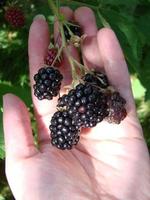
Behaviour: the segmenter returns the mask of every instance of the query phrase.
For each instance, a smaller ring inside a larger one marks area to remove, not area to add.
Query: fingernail
[[[46,19],[44,15],[40,14],[36,15],[33,19],[33,21],[38,19],[42,19],[42,20],[46,21]]]
[[[7,106],[9,99],[9,98],[8,94],[4,94],[6,95],[3,95],[3,107]]]
[[[14,95],[10,93],[6,93],[8,94],[3,95],[3,107],[6,107],[13,103]]]

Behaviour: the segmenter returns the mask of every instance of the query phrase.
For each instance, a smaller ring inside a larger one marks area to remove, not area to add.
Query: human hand
[[[6,172],[9,184],[16,200],[45,200],[50,199],[57,200],[62,199],[66,200],[70,199],[91,200],[97,199],[106,200],[146,200],[150,199],[150,163],[149,156],[143,136],[142,130],[136,115],[136,111],[132,94],[127,66],[121,49],[115,35],[112,30],[105,28],[98,31],[96,25],[93,13],[89,8],[82,7],[76,10],[74,14],[69,8],[63,8],[62,11],[69,20],[74,16],[75,20],[80,24],[84,32],[87,36],[84,41],[82,48],[85,63],[91,67],[96,66],[101,70],[105,70],[110,82],[120,93],[127,100],[127,109],[128,115],[119,125],[109,124],[106,122],[99,123],[96,127],[89,130],[83,130],[79,144],[70,151],[61,151],[51,146],[50,141],[49,125],[51,117],[55,111],[56,99],[49,101],[45,100],[39,101],[32,95],[38,128],[38,135],[39,149],[35,148],[28,112],[26,107],[20,99],[12,94],[8,94],[4,96],[4,128],[6,151]],[[49,43],[49,33],[48,26],[45,20],[38,18],[34,20],[29,33],[29,57],[31,85],[33,85],[33,76],[42,65],[44,56]],[[65,57],[63,66],[61,66],[62,72],[65,76],[64,85],[70,83],[70,74],[67,60]],[[75,49],[70,46],[73,55],[76,59],[80,59]],[[55,37],[57,30],[57,22],[55,25]]]

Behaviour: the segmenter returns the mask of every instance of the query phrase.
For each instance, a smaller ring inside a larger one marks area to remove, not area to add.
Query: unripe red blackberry
[[[63,78],[62,74],[56,69],[52,67],[48,67],[44,68],[40,68],[37,74],[34,75],[35,84],[33,85],[34,91],[34,95],[40,100],[46,99],[51,100],[51,99],[59,94],[60,86],[61,86],[61,82]]]
[[[20,28],[20,27],[24,26],[25,22],[25,17],[23,12],[20,8],[16,7],[10,7],[6,10],[5,14],[5,18],[8,23],[12,26],[16,28]]]
[[[80,133],[79,127],[75,125],[72,123],[72,119],[68,112],[64,110],[65,111],[58,111],[55,113],[54,114],[51,120],[50,128],[51,134],[51,141],[52,145],[57,147],[58,148],[62,150],[68,149],[68,150],[72,149],[73,145],[76,145],[79,141],[79,131]]]
[[[126,102],[124,98],[120,96],[121,95],[117,92],[112,92],[114,93],[110,93],[107,98],[107,102],[108,110],[109,114],[106,119],[109,123],[114,123],[118,124],[126,117],[127,113],[125,107]]]
[[[49,48],[44,59],[44,63],[49,66],[51,66],[57,55],[58,51],[56,48],[51,48],[50,50]],[[55,67],[58,67],[60,63],[58,60],[58,58],[54,64]]]

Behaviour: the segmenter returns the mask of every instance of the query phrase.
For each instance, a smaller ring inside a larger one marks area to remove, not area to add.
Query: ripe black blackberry
[[[57,107],[64,107],[67,109],[73,120],[72,123],[82,127],[92,127],[96,126],[96,124],[104,119],[108,114],[106,101],[106,97],[104,93],[100,92],[99,88],[96,87],[88,83],[84,83],[86,84],[78,84],[75,89],[70,90],[68,94],[63,96],[59,98]]]
[[[58,95],[63,77],[59,70],[52,67],[45,67],[41,68],[40,68],[37,74],[34,75],[35,84],[33,85],[34,91],[34,95],[40,100],[46,99],[51,100],[53,97]]]
[[[121,95],[117,92],[113,92],[113,93],[108,94],[107,101],[108,110],[109,114],[106,119],[109,123],[114,123],[118,124],[126,117],[127,113],[125,107],[126,102],[124,98],[120,96]]]
[[[109,83],[106,75],[100,72],[95,71],[91,73],[87,73],[85,76],[84,75],[82,79],[86,82],[90,83],[104,89],[105,87],[106,89],[109,85]]]
[[[64,30],[64,32],[66,40],[70,40],[71,38],[71,34],[68,29],[68,26],[73,35],[80,37],[81,37],[82,33],[81,29],[79,25],[74,23],[75,22],[70,22],[74,24],[74,25],[69,24],[69,25],[66,26],[66,25],[63,26]]]
[[[52,145],[57,147],[58,148],[62,150],[69,149],[69,150],[72,149],[73,145],[76,145],[79,141],[79,131],[80,133],[79,127],[75,125],[72,123],[72,119],[68,112],[68,111],[63,110],[65,111],[57,111],[53,116],[51,120],[51,123],[49,128],[51,132],[51,141]]]

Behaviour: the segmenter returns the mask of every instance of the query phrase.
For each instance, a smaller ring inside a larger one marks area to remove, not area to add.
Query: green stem
[[[75,81],[77,79],[77,75],[75,67],[71,56],[67,46],[66,44],[66,40],[65,37],[62,23],[60,21],[60,29],[62,40],[62,45],[65,49],[65,51],[67,55],[67,57],[69,61],[71,68],[73,81]]]
[[[57,55],[51,65],[54,66],[54,65],[57,60],[57,58],[58,60],[62,52],[63,48],[63,47],[62,45],[58,51]]]
[[[59,12],[56,6],[53,1],[54,0],[48,0],[48,3],[52,10],[55,16],[56,15],[59,19],[60,14],[59,16]]]
[[[85,65],[83,65],[76,60],[72,57],[73,62],[78,66],[76,67],[79,67],[82,73],[85,73],[83,74],[90,72],[89,68]]]
[[[60,6],[60,1],[58,0],[56,1],[57,7],[58,11]]]
[[[64,22],[65,20],[64,14],[63,16],[60,12],[59,14],[59,10],[55,4],[53,0],[48,0],[48,3],[54,14],[54,16],[55,14],[59,22],[61,21]]]

